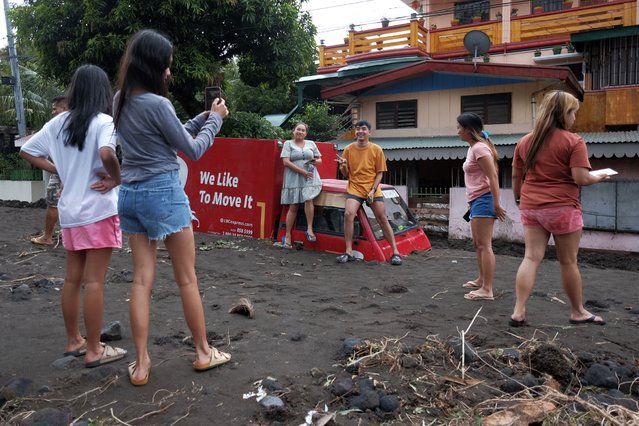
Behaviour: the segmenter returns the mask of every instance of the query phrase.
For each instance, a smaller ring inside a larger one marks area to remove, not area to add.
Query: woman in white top
[[[64,286],[61,295],[61,302],[67,337],[64,356],[85,356],[85,367],[95,367],[124,358],[126,350],[99,343],[103,316],[103,287],[113,248],[121,248],[122,239],[117,212],[117,193],[115,189],[120,183],[120,168],[115,152],[116,143],[113,122],[110,113],[112,101],[112,91],[108,77],[102,69],[93,65],[85,65],[78,68],[74,74],[67,95],[69,110],[58,115],[51,120],[22,147],[20,156],[40,168],[59,175],[63,188],[58,204],[59,218],[65,250],[67,254]],[[86,331],[86,340],[80,331],[80,292],[84,284],[84,320]]]

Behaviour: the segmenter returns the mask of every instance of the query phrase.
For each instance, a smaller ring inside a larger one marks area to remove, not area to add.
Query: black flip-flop
[[[522,327],[525,325],[526,325],[526,321],[522,319],[523,320],[517,320],[510,318],[509,323],[510,326],[515,328]]]
[[[605,325],[606,321],[602,319],[603,320],[599,321],[596,320],[597,316],[592,314],[589,318],[581,320],[577,320],[569,319],[570,324],[586,324],[590,323],[598,325]]]
[[[397,266],[402,264],[402,259],[400,255],[398,254],[393,254],[390,260],[391,265],[393,265]]]

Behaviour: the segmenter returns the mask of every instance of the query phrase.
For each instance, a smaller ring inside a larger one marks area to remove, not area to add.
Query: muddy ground
[[[514,302],[514,277],[524,249],[519,245],[496,242],[497,264],[494,302],[465,301],[461,284],[476,276],[476,261],[470,243],[431,236],[433,250],[407,256],[402,267],[376,263],[335,264],[335,255],[307,250],[284,250],[267,241],[197,234],[197,269],[211,343],[234,356],[231,363],[202,374],[191,368],[193,354],[167,252],[160,251],[152,304],[150,346],[153,365],[149,385],[139,388],[130,385],[125,369],[133,357],[127,305],[131,279],[131,256],[126,248],[114,253],[105,289],[105,322],[120,321],[122,338],[112,343],[131,351],[124,360],[95,369],[84,369],[81,358],[69,363],[61,362],[64,345],[64,331],[59,304],[59,290],[63,282],[65,253],[62,247],[41,249],[29,243],[29,237],[42,229],[44,210],[5,202],[0,208],[0,339],[2,343],[0,371],[0,424],[62,424],[299,425],[310,424],[347,425],[491,424],[503,417],[529,415],[552,424],[631,424],[639,421],[636,404],[639,399],[639,254],[582,252],[580,260],[588,309],[606,318],[606,326],[568,324],[568,303],[559,283],[559,266],[551,254],[540,268],[536,289],[528,305],[527,327],[513,329],[507,324]],[[228,312],[241,296],[249,298],[254,306],[254,318]],[[463,330],[467,347],[463,364],[459,340]],[[543,408],[545,413],[528,413],[521,401],[530,403],[531,410]]]

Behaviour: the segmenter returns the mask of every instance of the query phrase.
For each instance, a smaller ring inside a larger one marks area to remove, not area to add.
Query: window
[[[407,207],[398,192],[394,189],[383,189],[383,195],[386,214],[394,234],[397,235],[406,231],[416,228],[419,224]],[[383,232],[371,208],[364,203],[362,206],[375,236],[376,240],[380,240],[384,239]]]
[[[464,96],[461,97],[461,112],[472,112],[478,114],[483,120],[485,124],[504,124],[511,123],[511,119],[512,93],[501,93],[499,94]]]
[[[376,104],[376,129],[417,128],[417,100],[407,100],[409,101],[381,102]]]
[[[343,237],[344,233],[343,225],[344,219],[344,208],[328,206],[323,206],[315,205],[315,211],[313,223],[313,228],[315,233]],[[305,232],[307,229],[307,223],[305,213],[303,208],[299,208],[296,219],[296,229]],[[354,239],[364,239],[362,227],[357,216],[354,220]]]
[[[564,0],[533,0],[531,3],[531,11],[535,8],[540,6],[543,8],[543,12],[547,12],[559,10],[563,10],[563,4]],[[580,5],[584,5],[581,2]]]
[[[481,0],[477,1],[454,3],[454,18],[458,18],[461,24],[467,24],[472,23],[472,17],[480,16],[482,21],[489,20],[490,4],[490,0]]]
[[[618,37],[600,40],[595,42],[589,43],[585,46],[585,50],[589,58],[587,65],[588,71],[591,75],[591,90],[600,90],[607,87],[624,86],[630,86],[639,84],[639,36]]]

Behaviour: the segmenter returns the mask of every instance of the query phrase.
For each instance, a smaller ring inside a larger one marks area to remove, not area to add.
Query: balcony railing
[[[606,3],[599,5],[579,8],[568,11],[557,11],[519,18],[513,18],[511,25],[511,37],[513,42],[560,37],[583,31],[634,25],[635,18],[633,9],[637,6],[637,2]]]
[[[503,34],[511,34],[508,43],[531,42],[570,36],[574,33],[599,29],[636,25],[636,16],[634,10],[637,6],[637,0],[622,0],[590,6],[531,15],[512,17],[509,27],[501,21],[490,21],[447,28],[428,30],[415,19],[405,24],[370,30],[349,32],[348,43],[330,46],[319,45],[320,68],[337,66],[346,64],[348,56],[378,52],[390,52],[408,48],[417,49],[425,55],[437,56],[441,55],[445,56],[464,51],[463,40],[466,33],[471,30],[481,30],[487,34],[493,46],[504,44]]]

